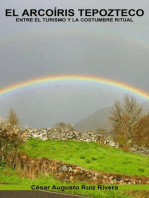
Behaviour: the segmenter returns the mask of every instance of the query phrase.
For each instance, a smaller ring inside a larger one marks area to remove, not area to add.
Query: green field
[[[37,139],[30,139],[21,145],[19,149],[22,152],[33,158],[45,157],[56,160],[60,160],[66,163],[75,164],[86,168],[104,172],[107,173],[113,172],[114,173],[118,173],[132,175],[145,176],[149,176],[149,157],[138,155],[140,154],[126,152],[122,150],[107,146],[101,145],[91,142],[89,143],[70,140],[64,141],[60,140],[54,141],[56,140],[48,140],[44,141]]]
[[[1,170],[0,171],[0,183],[13,184],[22,184],[35,185],[39,185],[40,187],[41,183],[43,185],[54,186],[52,185],[61,186],[72,185],[79,186],[82,184],[86,184],[84,183],[66,183],[56,180],[54,177],[50,176],[45,176],[39,175],[37,179],[32,180],[27,178],[23,178],[19,176],[20,174],[20,172],[15,170],[11,170],[11,168],[6,167],[5,169]],[[81,189],[77,190],[68,190],[64,191],[58,190],[52,190],[54,191],[76,194],[89,197],[98,198],[131,198],[133,197],[125,194],[127,193],[123,191],[109,190],[105,191],[97,190],[84,190]]]

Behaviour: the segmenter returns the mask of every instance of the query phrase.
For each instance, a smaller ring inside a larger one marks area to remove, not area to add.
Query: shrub
[[[9,110],[8,114],[6,118],[6,121],[5,126],[10,130],[12,130],[20,128],[20,121],[15,111],[13,110],[15,109],[10,109],[10,112]]]
[[[6,161],[0,161],[0,170],[3,170],[4,169],[6,165]]]
[[[18,145],[20,145],[20,143],[22,143],[21,135],[22,133],[20,126],[20,122],[18,117],[13,109],[10,109],[10,110],[7,117],[5,123],[3,119],[0,120],[0,153],[1,159],[3,162],[6,158],[7,152],[11,151],[15,149],[17,149]]]

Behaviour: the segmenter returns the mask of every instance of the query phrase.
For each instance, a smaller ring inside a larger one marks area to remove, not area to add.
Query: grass
[[[145,176],[149,176],[149,157],[138,155],[140,154],[126,152],[122,150],[107,146],[96,144],[98,143],[90,142],[89,143],[70,140],[65,141],[61,140],[48,140],[44,141],[35,139],[30,139],[24,143],[20,146],[19,150],[24,153],[31,157],[36,158],[45,157],[56,160],[60,160],[66,163],[75,164],[86,168],[104,172],[107,173],[113,172],[114,173],[118,173],[130,175]]]
[[[27,178],[22,178],[20,175],[21,172],[16,170],[12,170],[11,168],[5,167],[4,169],[0,170],[0,181],[1,183],[10,184],[20,184],[35,185],[39,185],[54,186],[52,185],[61,186],[71,185],[80,186],[86,183],[67,183],[56,180],[55,178],[49,175],[49,176],[38,175],[37,179],[32,180]],[[110,190],[104,191],[106,190],[98,190],[96,187],[96,190],[85,190],[81,189],[77,190],[68,190],[64,191],[58,190],[52,190],[55,191],[74,194],[91,197],[94,198],[132,198],[132,196],[127,195],[124,191]]]

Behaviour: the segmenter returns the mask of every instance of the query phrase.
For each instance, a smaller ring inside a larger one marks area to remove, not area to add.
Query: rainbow
[[[101,83],[103,84],[112,86],[116,88],[120,88],[131,92],[145,98],[145,99],[149,99],[149,93],[146,92],[142,90],[127,84],[117,81],[100,77],[92,76],[74,75],[54,75],[52,76],[48,76],[40,77],[32,79],[26,81],[22,81],[15,84],[10,85],[6,87],[0,89],[0,95],[2,95],[11,91],[17,90],[17,89],[25,87],[30,86],[37,84],[40,84],[45,82],[49,82],[66,81],[85,81],[90,82]]]

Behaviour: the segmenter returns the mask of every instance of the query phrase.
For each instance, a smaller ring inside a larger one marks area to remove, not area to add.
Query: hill
[[[109,130],[111,127],[111,123],[108,117],[110,114],[110,109],[111,111],[112,107],[106,107],[108,108],[104,108],[97,111],[91,115],[76,123],[74,127],[75,130],[81,132],[89,130],[91,131],[95,131],[97,127],[102,128]]]
[[[97,127],[106,129],[107,131],[111,129],[111,127],[112,123],[110,121],[108,117],[110,116],[110,109],[111,111],[112,107],[106,107],[108,108],[104,108],[97,111],[91,115],[76,123],[74,127],[75,130],[80,132],[87,131],[94,131],[98,128]],[[147,101],[140,104],[143,106],[143,113],[148,113],[149,111],[149,101]]]
[[[90,170],[94,170],[109,173],[114,173],[130,175],[144,176],[148,176],[149,174],[148,157],[133,153],[126,152],[120,149],[115,149],[117,148],[101,145],[94,142],[86,142],[70,140],[48,140],[44,141],[35,139],[30,139],[20,146],[19,151],[27,155],[32,158],[37,158],[46,157],[55,160],[59,160],[64,163],[75,164],[82,167],[86,168]]]

